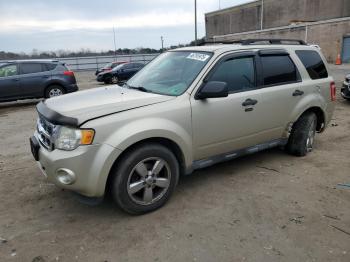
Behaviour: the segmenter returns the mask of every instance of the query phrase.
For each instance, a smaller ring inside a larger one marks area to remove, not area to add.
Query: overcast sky
[[[166,46],[182,43],[187,43],[194,39],[194,0],[102,0],[98,1],[78,0],[61,0],[57,1],[49,0],[0,0],[0,51],[25,52],[31,52],[34,48],[43,51],[53,51],[61,49],[65,49],[74,51],[83,48],[99,51],[104,50],[114,49],[113,36],[113,25],[116,29],[116,41],[117,48],[130,48],[143,47],[160,48],[160,35],[164,36]],[[197,0],[198,10],[198,33],[199,37],[205,36],[204,14],[219,9],[219,0]],[[220,0],[220,6],[224,8],[252,1],[253,0]]]

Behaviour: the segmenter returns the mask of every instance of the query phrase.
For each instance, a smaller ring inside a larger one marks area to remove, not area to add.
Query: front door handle
[[[304,93],[304,91],[299,90],[295,90],[292,95],[295,96],[302,96]]]
[[[246,100],[242,103],[242,106],[252,106],[257,104],[258,102],[258,101],[254,99],[250,99],[250,98]]]
[[[18,79],[12,79],[12,81],[14,81],[18,82],[20,80]]]

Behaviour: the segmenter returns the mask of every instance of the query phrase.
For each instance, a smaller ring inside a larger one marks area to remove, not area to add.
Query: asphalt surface
[[[300,158],[291,156],[279,149],[269,150],[197,171],[193,175],[182,178],[172,198],[167,205],[155,212],[141,216],[129,216],[121,211],[108,199],[98,206],[88,206],[77,201],[75,196],[48,183],[41,174],[29,151],[28,140],[34,131],[36,118],[35,105],[39,100],[24,101],[0,104],[0,261],[230,261],[350,261],[350,188],[337,185],[341,183],[350,183],[350,141],[349,137],[350,123],[350,103],[338,97],[335,114],[328,129],[317,137],[314,151],[306,157]],[[92,72],[77,73],[80,89],[86,89],[97,86]],[[350,72],[350,67],[341,67],[333,71],[338,83],[343,79],[345,72]]]

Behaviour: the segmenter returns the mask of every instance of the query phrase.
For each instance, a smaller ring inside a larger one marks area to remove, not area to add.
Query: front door
[[[229,55],[221,59],[207,77],[206,81],[215,81],[226,82],[229,89],[229,93],[228,97],[222,98],[213,98],[202,100],[196,100],[195,98],[191,99],[194,152],[194,160],[197,160],[224,153],[243,148],[259,143],[257,134],[260,130],[259,123],[259,118],[261,114],[259,110],[260,105],[259,103],[260,95],[257,86],[257,82],[255,64],[255,54],[251,52],[241,54]]]
[[[15,98],[19,96],[20,94],[19,86],[18,69],[17,64],[8,64],[1,67],[0,68],[0,100],[5,100]]]

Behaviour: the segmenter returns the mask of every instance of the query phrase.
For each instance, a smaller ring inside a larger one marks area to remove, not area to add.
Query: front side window
[[[255,88],[255,74],[254,57],[244,57],[242,58],[233,58],[225,61],[221,63],[210,78],[210,81],[215,81],[226,82],[228,86],[228,89],[230,93],[238,92]]]
[[[23,63],[20,65],[21,69],[21,73],[24,74],[28,74],[41,72],[43,71],[42,64],[40,63]]]
[[[170,51],[160,55],[147,65],[126,83],[130,87],[142,87],[145,91],[167,95],[176,96],[180,95],[186,91],[200,72],[208,62],[212,56],[212,53],[208,52],[190,51]]]
[[[283,84],[293,83],[298,81],[299,79],[295,64],[288,55],[267,55],[265,56],[261,56],[262,67],[263,73],[263,78],[264,86],[278,85]]]
[[[18,75],[17,68],[18,67],[14,64],[10,64],[12,65],[8,65],[0,67],[0,77],[6,77],[11,76]]]
[[[317,79],[326,78],[328,77],[328,73],[324,63],[321,58],[319,54],[315,51],[309,50],[299,50],[295,52],[305,67],[311,79]]]

